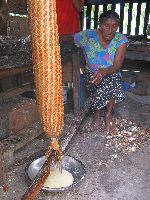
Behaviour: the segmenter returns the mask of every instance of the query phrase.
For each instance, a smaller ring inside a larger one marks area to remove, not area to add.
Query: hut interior
[[[4,164],[0,168],[0,175],[6,179],[5,175],[18,166],[24,165],[38,153],[38,156],[46,150],[48,143],[47,136],[43,135],[43,131],[39,123],[39,116],[36,107],[35,87],[33,78],[31,40],[28,15],[28,9],[27,0],[0,0],[0,153],[0,157]],[[131,117],[129,112],[131,119],[136,117],[141,126],[149,130],[149,117],[148,113],[142,114],[143,118],[141,118],[141,110],[142,104],[145,110],[150,103],[150,14],[150,0],[85,0],[84,8],[81,14],[81,30],[92,29],[97,27],[98,20],[98,16],[104,11],[112,9],[116,11],[120,17],[119,31],[127,36],[129,40],[129,44],[124,62],[122,68],[123,88],[126,94],[130,99],[128,108],[137,105],[135,114]],[[83,89],[81,69],[85,64],[82,51],[69,41],[63,40],[63,36],[60,36],[60,50],[62,66],[63,88],[65,115],[65,121],[64,134],[60,140],[64,150],[73,137],[85,116],[88,111],[83,106],[86,99],[86,94]],[[32,151],[31,147],[26,150],[22,151],[29,144],[36,139],[39,141],[38,148]],[[123,116],[128,113],[123,113],[123,106],[116,112]],[[101,200],[101,197],[94,197],[89,199],[96,199]],[[0,186],[3,185],[3,180],[0,180]],[[112,199],[107,197],[103,200],[107,200]],[[60,195],[58,197],[53,199],[61,199]],[[137,103],[140,103],[140,109]],[[121,199],[119,197],[113,200]],[[76,199],[74,195],[72,199]],[[7,200],[11,200],[10,196]],[[134,200],[133,196],[130,200]],[[148,200],[149,197],[143,199]],[[82,113],[82,108],[85,113]],[[131,101],[137,102],[135,104]],[[125,123],[127,127],[128,122]],[[150,178],[148,183],[150,185]],[[68,199],[72,196],[70,195]],[[78,198],[82,200],[83,198]]]

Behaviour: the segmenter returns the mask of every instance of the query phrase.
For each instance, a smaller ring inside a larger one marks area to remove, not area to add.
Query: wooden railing
[[[103,12],[110,9],[114,10],[119,14],[120,18],[120,22],[119,31],[122,33],[129,35],[146,35],[147,28],[149,20],[150,4],[150,0],[85,0],[84,10],[81,17],[82,21],[81,22],[82,30],[93,28],[97,28],[99,15]]]

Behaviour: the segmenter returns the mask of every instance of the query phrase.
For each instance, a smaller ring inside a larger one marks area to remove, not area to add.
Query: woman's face
[[[99,28],[103,38],[105,41],[111,41],[113,37],[114,37],[119,25],[119,22],[118,21],[114,19],[108,18],[105,22],[100,25],[100,28]]]

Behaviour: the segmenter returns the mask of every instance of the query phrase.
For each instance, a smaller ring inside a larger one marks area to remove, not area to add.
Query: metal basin
[[[58,189],[43,187],[42,190],[44,191],[51,192],[55,192],[64,191],[72,188],[78,186],[81,181],[82,181],[85,176],[85,167],[82,163],[82,162],[70,156],[64,156],[63,160],[62,161],[62,169],[63,169],[71,173],[74,179],[73,184],[67,187],[63,187]],[[45,156],[41,157],[28,164],[25,169],[25,172],[27,177],[30,182],[31,183],[34,179],[41,168],[45,161]]]

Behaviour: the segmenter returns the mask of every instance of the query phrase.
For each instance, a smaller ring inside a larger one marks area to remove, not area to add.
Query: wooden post
[[[7,5],[5,0],[1,0],[0,3],[0,35],[7,35],[7,24],[8,14]]]
[[[72,57],[73,73],[73,91],[74,107],[74,113],[75,115],[79,112],[80,108],[80,68],[79,55],[79,51],[75,52],[73,52]]]
[[[0,143],[0,164],[1,162],[0,167],[0,186],[4,187],[3,188],[4,193],[5,192],[8,191],[8,187],[5,183],[5,176],[6,178],[5,170],[4,155],[4,148],[2,143]]]

